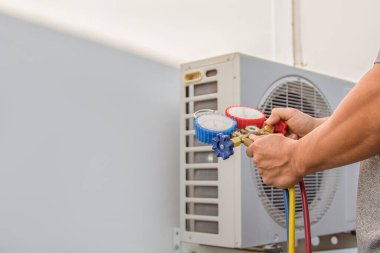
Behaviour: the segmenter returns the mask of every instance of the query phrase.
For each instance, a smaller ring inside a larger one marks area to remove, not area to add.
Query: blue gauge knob
[[[229,135],[225,135],[221,133],[219,133],[214,139],[213,137],[212,148],[215,152],[217,157],[221,157],[224,160],[228,159],[230,156],[234,154],[233,148],[234,146],[233,142],[230,140],[230,136]]]
[[[195,134],[197,140],[204,143],[208,144],[212,144],[212,140],[220,133],[224,135],[229,135],[235,131],[237,124],[235,120],[217,112],[213,111],[208,111],[200,114],[195,114],[194,122]]]

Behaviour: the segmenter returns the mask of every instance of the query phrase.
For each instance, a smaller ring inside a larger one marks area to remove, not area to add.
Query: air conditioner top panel
[[[258,58],[241,54],[239,54],[240,59],[241,95],[241,104],[257,107],[259,102],[263,98],[274,83],[286,77],[299,77],[307,80],[320,90],[320,91],[326,98],[333,110],[337,107],[339,103],[343,98],[351,89],[353,87],[354,83],[303,69]]]
[[[234,60],[243,54],[241,54],[236,52],[234,53],[227,54],[200,60],[194,61],[185,63],[180,65],[181,69],[184,70],[190,69],[194,69],[207,66],[210,65],[214,65],[218,64],[223,63]]]

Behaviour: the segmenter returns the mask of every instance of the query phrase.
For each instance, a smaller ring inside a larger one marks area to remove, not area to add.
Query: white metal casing
[[[216,109],[222,113],[228,105],[247,105],[257,108],[265,95],[273,84],[279,79],[288,76],[300,76],[309,80],[322,92],[332,109],[336,108],[339,103],[352,87],[352,83],[312,72],[237,53],[221,56],[184,64],[180,68],[183,77],[188,73],[200,71],[202,75],[201,80],[193,82],[182,82],[180,129],[180,218],[182,241],[208,245],[236,248],[243,248],[272,243],[286,240],[285,229],[275,222],[268,213],[258,193],[251,162],[245,154],[245,147],[235,148],[235,155],[224,161],[211,158],[212,151],[210,146],[199,146],[195,145],[192,123],[192,113],[199,109]],[[316,224],[312,225],[312,236],[329,234],[348,231],[355,229],[355,218],[356,194],[358,171],[358,164],[353,164],[339,169],[339,176],[335,195],[331,204],[325,214]],[[203,90],[197,95],[196,86],[209,83],[204,88],[212,92],[205,95]],[[207,77],[205,72],[216,69],[216,75]],[[296,238],[304,238],[303,231],[299,230]],[[202,173],[204,177],[199,179],[197,175]],[[200,198],[197,193],[206,194]]]

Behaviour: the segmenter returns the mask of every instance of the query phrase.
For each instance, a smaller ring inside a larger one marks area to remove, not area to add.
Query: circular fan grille
[[[259,108],[269,117],[272,109],[278,107],[290,107],[295,108],[314,117],[320,118],[329,116],[332,111],[327,101],[321,92],[309,81],[303,78],[296,76],[289,76],[276,81],[267,92],[260,104]],[[335,170],[329,170],[316,173],[305,177],[304,180],[307,191],[311,224],[317,223],[323,216],[331,204],[335,194],[337,187],[339,172]],[[260,175],[258,174],[256,169],[254,169],[259,195],[266,209],[275,222],[286,228],[285,214],[282,190],[264,184]],[[297,229],[303,229],[302,204],[299,186],[296,186],[296,225]]]

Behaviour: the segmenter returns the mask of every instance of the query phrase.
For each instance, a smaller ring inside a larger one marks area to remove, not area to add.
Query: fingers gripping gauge
[[[226,108],[225,113],[227,116],[233,118],[237,123],[237,128],[240,129],[244,129],[248,126],[256,126],[260,128],[262,128],[263,125],[266,118],[266,115],[260,111],[256,109],[250,107],[244,106],[230,106]]]
[[[212,144],[214,138],[220,133],[224,135],[230,136],[235,130],[237,124],[235,120],[226,116],[215,111],[209,110],[204,110],[194,113],[194,121],[195,135],[197,140],[204,143],[208,144]]]
[[[287,124],[283,121],[282,121],[278,122],[278,123],[274,125],[274,133],[282,133],[280,134],[285,135],[287,132]]]

